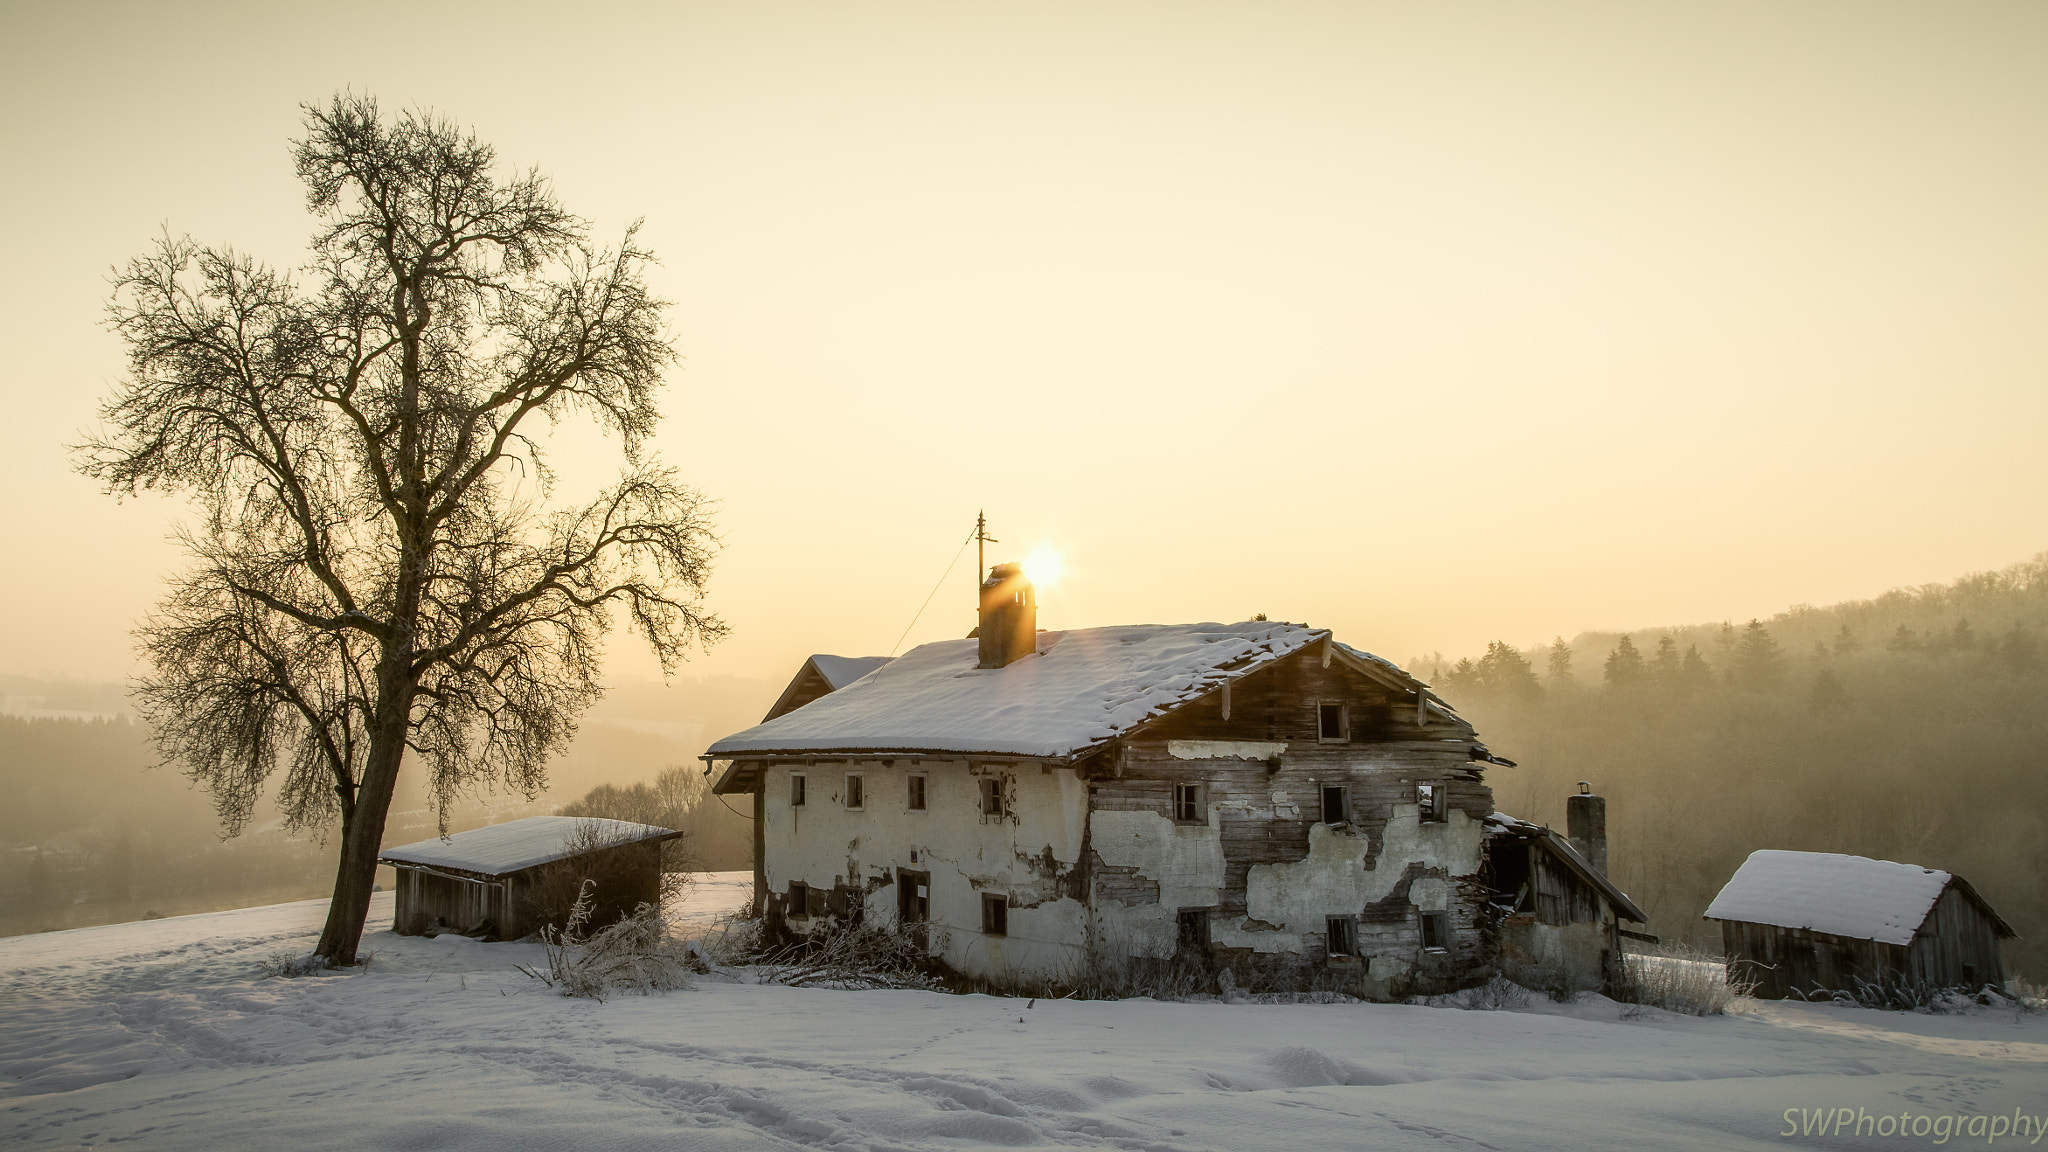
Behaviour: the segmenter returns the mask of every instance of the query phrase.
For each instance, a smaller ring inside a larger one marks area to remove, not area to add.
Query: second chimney
[[[1608,870],[1608,853],[1606,821],[1606,806],[1604,798],[1591,792],[1590,783],[1581,781],[1579,794],[1567,797],[1567,836],[1592,866],[1604,876]]]
[[[1033,587],[1017,563],[993,565],[980,589],[978,634],[980,668],[1001,668],[1036,650],[1036,607]]]

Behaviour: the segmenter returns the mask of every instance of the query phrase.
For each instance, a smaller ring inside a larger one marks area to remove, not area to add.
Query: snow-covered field
[[[244,1149],[737,1149],[811,1147],[870,1150],[1052,1145],[1128,1149],[1309,1149],[1860,1148],[1934,1145],[1933,1116],[1985,1116],[1984,1127],[1949,1143],[1984,1145],[2001,1117],[2008,1131],[1989,1147],[2029,1145],[2048,1116],[2048,1019],[2003,1012],[1926,1016],[1814,1005],[1762,1004],[1730,1018],[1697,1019],[1657,1013],[1626,1020],[1604,999],[1496,1013],[1406,1006],[1036,1002],[898,991],[844,992],[703,980],[691,991],[594,1003],[560,998],[512,969],[537,958],[536,946],[392,936],[388,892],[374,903],[368,971],[288,980],[261,976],[266,956],[304,953],[319,930],[323,900],[0,940],[0,1144],[25,1148]],[[744,872],[700,883],[679,919],[701,928],[748,893]],[[1929,1119],[1928,1136],[1852,1134],[1855,1111]],[[1840,1135],[1799,1134],[1821,1108],[1849,1110]]]

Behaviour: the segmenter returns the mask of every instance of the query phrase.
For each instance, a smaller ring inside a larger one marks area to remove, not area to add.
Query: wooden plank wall
[[[1978,987],[1987,983],[2002,987],[2004,982],[1999,943],[1993,926],[1980,909],[1951,884],[1937,901],[1909,949],[1909,977],[1938,987],[1957,986]]]
[[[1086,772],[1094,811],[1151,811],[1170,818],[1174,783],[1199,782],[1208,788],[1207,803],[1242,807],[1222,811],[1219,831],[1225,858],[1224,886],[1217,913],[1221,917],[1245,917],[1248,872],[1253,865],[1298,862],[1309,855],[1309,828],[1320,820],[1320,786],[1339,783],[1349,790],[1350,820],[1368,839],[1367,868],[1379,867],[1386,825],[1396,804],[1413,805],[1419,782],[1448,788],[1448,805],[1481,822],[1494,810],[1492,793],[1469,754],[1475,738],[1469,726],[1432,714],[1430,723],[1418,726],[1413,695],[1403,698],[1336,661],[1324,668],[1317,645],[1234,683],[1231,716],[1223,718],[1220,692],[1171,713],[1126,738],[1118,752],[1091,763]],[[1405,874],[1385,899],[1367,909],[1330,909],[1332,915],[1357,913],[1362,923],[1405,924],[1390,943],[1412,958],[1419,947],[1419,921],[1407,899],[1409,882],[1442,871],[1400,861]],[[1277,763],[1235,759],[1184,760],[1171,756],[1168,743],[1175,740],[1286,742]],[[1479,899],[1453,882],[1451,913],[1453,966],[1478,964],[1482,945],[1476,926]],[[1090,859],[1096,896],[1136,904],[1158,901],[1158,885]],[[1320,740],[1318,703],[1349,705],[1349,740],[1337,744]],[[1298,808],[1298,816],[1270,816],[1276,790]],[[1314,959],[1322,960],[1320,936],[1311,942]]]

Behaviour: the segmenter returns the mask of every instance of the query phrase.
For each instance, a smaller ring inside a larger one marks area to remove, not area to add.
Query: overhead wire
[[[969,533],[921,606],[890,651],[889,656],[893,658],[910,631],[914,626],[954,568],[968,543],[973,541],[980,528],[978,523],[976,530]]]

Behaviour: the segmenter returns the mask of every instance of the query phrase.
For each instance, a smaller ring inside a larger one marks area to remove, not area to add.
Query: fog
[[[121,341],[103,326],[108,273],[167,231],[298,268],[313,225],[287,155],[305,103],[350,90],[447,115],[541,173],[607,243],[640,219],[677,353],[651,446],[714,501],[721,546],[706,602],[733,630],[668,681],[623,632],[602,653],[610,687],[535,796],[477,791],[452,808],[453,829],[576,805],[594,788],[644,785],[760,716],[809,652],[865,655],[966,633],[974,610],[960,541],[986,507],[1001,561],[1054,547],[1068,576],[1040,597],[1048,628],[1252,617],[1308,621],[1421,672],[1521,766],[1491,774],[1502,809],[1553,823],[1578,779],[1610,796],[1616,872],[1671,941],[1710,942],[1698,913],[1720,880],[1755,847],[1836,849],[1956,869],[2022,930],[2025,971],[2047,970],[2043,628],[2040,550],[2048,409],[2048,70],[2039,66],[2048,13],[2040,4],[1354,5],[622,5],[572,17],[545,5],[358,6],[349,36],[324,9],[222,4],[11,6],[0,19],[0,210],[16,224],[0,289],[0,486],[0,714],[0,932],[21,932],[323,894],[332,882],[332,840],[286,834],[272,808],[223,841],[209,797],[155,759],[125,693],[141,669],[132,637],[187,560],[168,540],[195,511],[153,492],[116,502],[78,473],[72,450],[125,369]],[[619,444],[566,420],[549,434],[562,492],[581,494],[614,475]],[[437,824],[416,770],[402,778],[388,842],[431,836]],[[702,799],[702,864],[736,868],[741,818]],[[1625,634],[1647,666],[1610,682],[1605,667]]]

